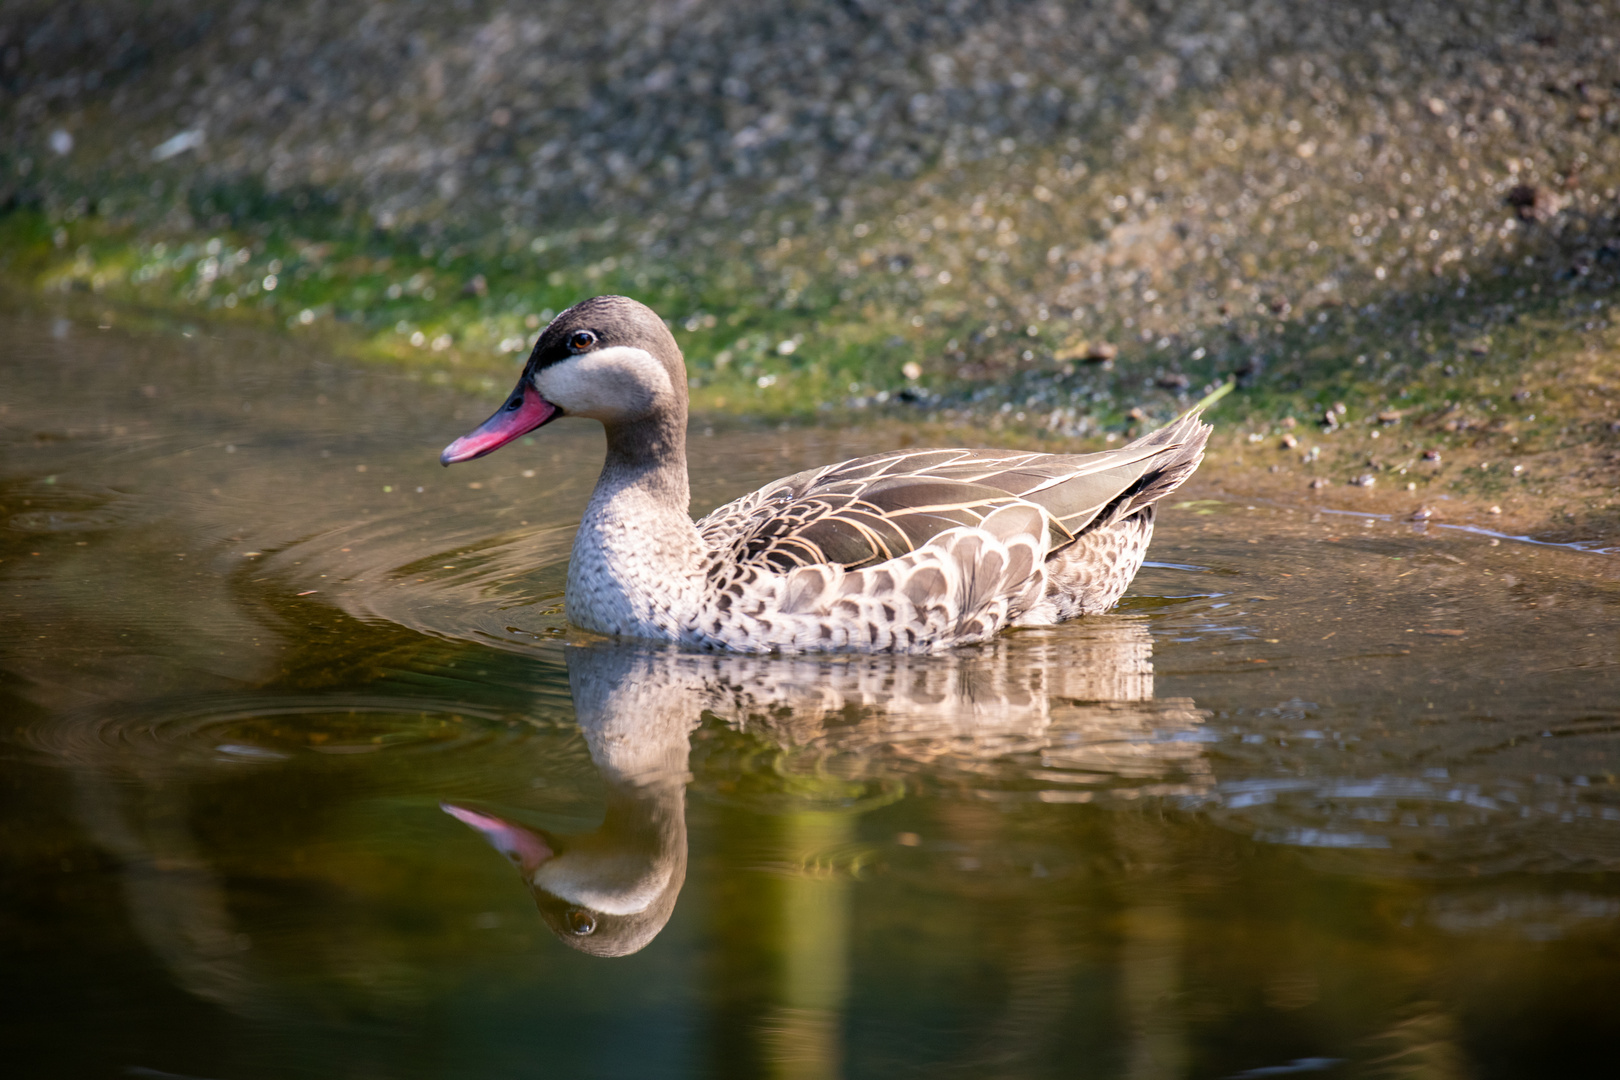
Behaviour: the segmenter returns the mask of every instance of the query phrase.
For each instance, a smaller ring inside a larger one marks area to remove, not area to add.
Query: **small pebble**
[[[1433,462],[1437,463],[1441,461],[1441,455],[1439,451],[1431,449],[1424,451],[1422,456],[1425,461]]]
[[[1376,483],[1376,478],[1373,474],[1367,473],[1355,477],[1351,482],[1352,485],[1366,488],[1372,488]]]
[[[1315,478],[1310,482],[1309,487],[1313,489],[1321,489],[1327,487],[1327,481],[1322,478]]]
[[[1299,445],[1299,441],[1293,434],[1284,434],[1281,440],[1281,446],[1286,449],[1294,449]]]
[[[1492,505],[1487,512],[1492,515],[1500,515],[1502,511],[1499,505]]]
[[[1511,188],[1504,201],[1515,210],[1520,220],[1527,222],[1545,221],[1555,215],[1562,207],[1562,200],[1549,189],[1531,184],[1521,184]]]

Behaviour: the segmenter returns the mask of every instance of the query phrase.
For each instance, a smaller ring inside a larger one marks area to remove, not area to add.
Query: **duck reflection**
[[[528,827],[494,815],[446,802],[443,809],[480,832],[516,865],[548,926],[561,940],[580,951],[600,956],[624,956],[644,948],[667,924],[685,878],[687,859],[685,805],[689,735],[699,716],[694,686],[677,681],[686,675],[675,656],[612,643],[568,649],[568,674],[577,716],[593,761],[608,788],[602,824],[592,832],[567,836]]]
[[[1012,783],[1028,784],[1032,769],[1051,786],[1047,801],[1084,801],[1083,786],[1181,774],[1184,784],[1207,772],[1196,742],[1180,737],[1202,721],[1191,700],[1154,700],[1150,639],[1143,621],[1122,616],[1021,635],[940,656],[873,655],[770,657],[684,652],[643,643],[599,640],[576,644],[566,652],[570,689],[592,760],[607,787],[606,811],[598,828],[571,836],[528,826],[509,815],[451,802],[443,809],[474,829],[515,864],[547,925],[566,945],[597,956],[624,956],[644,948],[669,921],[687,871],[685,804],[691,736],[705,716],[774,756],[770,767],[738,779],[751,765],[733,756],[715,770],[736,797],[770,813],[854,814],[872,805],[871,790],[894,792],[893,776],[908,764],[970,767],[979,783],[998,761]],[[815,774],[816,783],[793,782],[793,774]]]
[[[1156,698],[1147,620],[1123,614],[1022,633],[941,656],[758,657],[682,652],[624,641],[577,640],[556,656],[439,643],[382,627],[343,624],[344,654],[321,648],[260,688],[67,710],[35,731],[35,745],[73,769],[80,820],[119,874],[133,929],[183,989],[271,1032],[304,1032],[314,1046],[337,1018],[368,1010],[414,1031],[431,990],[468,952],[554,987],[587,977],[565,965],[529,965],[529,920],[485,919],[491,898],[476,875],[443,872],[476,849],[421,860],[421,845],[442,843],[420,807],[440,805],[514,861],[550,933],[586,955],[624,956],[644,950],[669,924],[688,874],[687,789],[704,799],[711,858],[745,872],[705,875],[728,891],[700,913],[713,921],[697,966],[712,1009],[716,1058],[744,1063],[742,1075],[841,1076],[854,954],[856,875],[874,851],[862,838],[861,815],[905,795],[912,773],[979,793],[998,786],[1014,797],[1077,802],[1106,787],[1127,793],[1205,784],[1197,708],[1189,700]],[[420,924],[407,934],[388,919],[402,873],[422,873],[422,887],[403,901]],[[584,799],[601,808],[597,827],[559,826]],[[595,773],[606,791],[593,797],[579,780]],[[989,809],[975,797],[952,804],[953,812]]]

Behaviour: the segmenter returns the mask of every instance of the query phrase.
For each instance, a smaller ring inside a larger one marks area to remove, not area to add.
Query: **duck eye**
[[[596,343],[596,335],[590,331],[580,330],[571,334],[568,340],[568,347],[575,352],[583,352]]]
[[[591,934],[596,927],[596,920],[589,912],[576,908],[567,912],[566,920],[570,931],[576,935],[583,936]]]

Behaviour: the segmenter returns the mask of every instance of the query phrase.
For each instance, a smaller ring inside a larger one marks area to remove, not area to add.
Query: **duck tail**
[[[1206,402],[1200,404],[1169,424],[1129,444],[1125,449],[1160,450],[1140,477],[1117,496],[1086,531],[1106,527],[1125,519],[1152,505],[1179,487],[1197,468],[1203,459],[1207,441],[1213,430],[1213,426],[1202,421],[1201,412]]]

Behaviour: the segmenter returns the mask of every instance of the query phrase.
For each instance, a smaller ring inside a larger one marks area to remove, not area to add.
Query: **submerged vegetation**
[[[592,29],[567,21],[570,4],[467,3],[453,11],[244,4],[218,15],[176,3],[12,4],[0,40],[11,133],[0,147],[0,273],[49,293],[85,294],[112,308],[271,325],[432,379],[503,390],[545,320],[582,296],[617,290],[669,316],[689,361],[697,408],[782,419],[894,412],[928,425],[1035,441],[1118,438],[1170,415],[1229,377],[1240,385],[1226,452],[1254,465],[1248,491],[1328,486],[1359,506],[1402,509],[1441,493],[1525,527],[1612,531],[1620,522],[1620,332],[1612,323],[1620,261],[1620,11],[1609,4],[1274,5],[1258,13],[1221,3],[1075,10],[1035,3],[699,5],[607,3]]]

